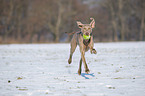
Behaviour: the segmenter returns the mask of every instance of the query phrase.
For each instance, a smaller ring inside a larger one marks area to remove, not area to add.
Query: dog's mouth
[[[90,37],[92,36],[88,35],[83,34],[83,38],[86,40],[90,39]]]

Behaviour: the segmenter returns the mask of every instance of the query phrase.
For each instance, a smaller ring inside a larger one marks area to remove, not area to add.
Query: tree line
[[[71,40],[71,36],[69,36],[64,32],[72,32],[80,30],[77,26],[76,21],[80,21],[83,23],[90,23],[90,17],[94,18],[96,22],[96,26],[93,30],[94,39],[96,42],[107,41],[144,41],[145,39],[145,1],[143,0],[0,0],[0,43],[41,43],[50,42],[48,43],[55,42],[68,42]]]

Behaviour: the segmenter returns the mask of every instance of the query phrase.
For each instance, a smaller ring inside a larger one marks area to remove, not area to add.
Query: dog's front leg
[[[91,40],[89,45],[88,45],[90,49],[91,55],[92,53],[97,54],[97,51],[93,48],[94,46],[93,37],[91,37]]]
[[[81,75],[81,69],[82,63],[82,59],[81,57],[80,62],[78,72],[79,75]]]
[[[85,59],[85,48],[80,48],[81,53],[81,57],[85,68],[85,72],[88,74],[90,72]]]

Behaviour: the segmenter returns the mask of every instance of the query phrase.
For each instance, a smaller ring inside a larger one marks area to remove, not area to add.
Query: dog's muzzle
[[[83,34],[83,38],[86,40],[90,39],[90,37],[92,36],[88,35]]]

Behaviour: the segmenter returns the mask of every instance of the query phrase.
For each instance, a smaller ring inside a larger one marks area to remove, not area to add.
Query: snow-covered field
[[[79,64],[80,56],[79,48],[78,47],[73,56],[73,61],[71,65],[67,64],[67,60],[69,56],[70,44],[20,44],[0,45],[0,96],[145,96],[145,42],[121,42],[119,43],[96,43],[94,48],[98,51],[97,55],[87,52],[85,56],[90,70],[90,74],[86,74],[84,71],[84,67],[82,65],[83,71],[80,77],[77,73]]]

